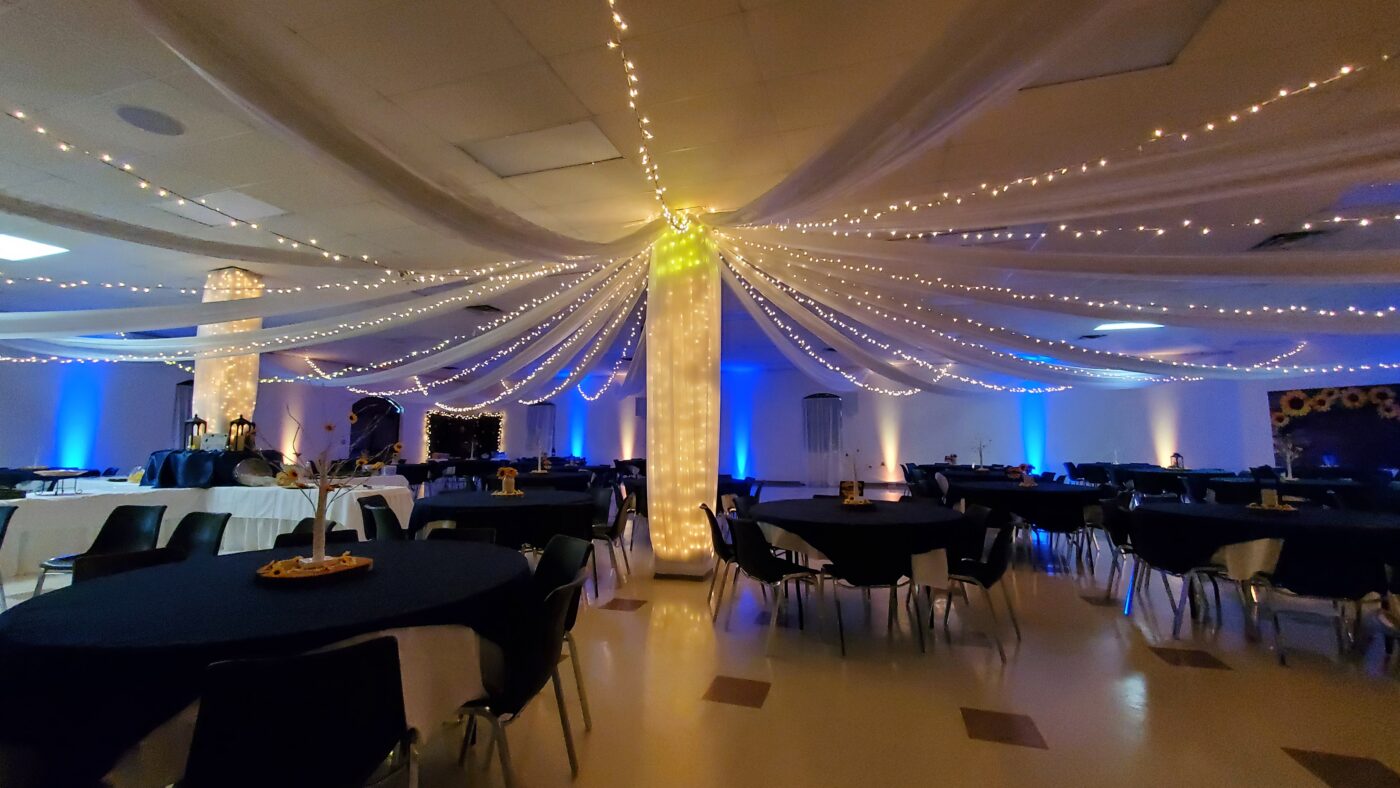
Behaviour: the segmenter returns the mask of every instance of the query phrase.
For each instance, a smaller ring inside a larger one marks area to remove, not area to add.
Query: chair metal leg
[[[608,545],[611,563],[615,576],[617,576],[619,581],[617,585],[620,585],[623,576],[621,571],[621,567],[617,561],[616,549],[612,541],[608,540]]]
[[[999,621],[996,615],[993,602],[990,593],[986,587],[979,585],[984,598],[992,625],[990,633],[993,639],[1002,663],[1006,664],[1006,657],[1003,645],[999,633]]]
[[[552,671],[552,682],[557,703],[562,730],[571,770],[571,775],[576,778],[578,774],[578,763],[561,682],[557,667]]]
[[[844,659],[846,655],[846,648],[844,638],[844,627],[842,610],[839,598],[839,586],[833,584],[833,598],[835,606],[841,655]]]
[[[1134,555],[1131,571],[1129,575],[1128,584],[1128,590],[1125,596],[1123,612],[1124,616],[1131,616],[1134,601],[1138,592],[1139,588],[1141,572],[1141,560]]]
[[[1022,637],[1009,589],[1006,584],[1003,582],[999,584],[1001,587],[1006,604],[1010,620],[1018,642],[1022,641]]]
[[[919,648],[921,653],[927,653],[926,642],[924,630],[924,621],[920,601],[920,595],[916,589],[911,595],[911,599],[913,606],[913,615],[911,621],[911,627],[917,632]]]
[[[712,623],[716,621],[723,602],[725,585],[728,580],[728,573],[732,566],[727,562],[717,562],[716,572],[717,588],[717,593],[714,603],[714,608],[712,618]]]
[[[581,709],[586,731],[592,731],[591,717],[581,665],[578,646],[571,632],[565,632],[565,639],[568,645],[570,659],[575,677]]]
[[[43,586],[48,572],[46,568],[41,568],[36,584],[35,590],[32,596],[36,597],[42,593]]]
[[[1345,657],[1347,648],[1346,635],[1346,627],[1343,609],[1339,608],[1336,611],[1337,615],[1334,618],[1334,629],[1339,659]]]
[[[1271,598],[1266,603],[1270,611],[1274,633],[1274,646],[1280,666],[1286,666],[1286,661],[1285,644],[1281,626],[1280,617],[1277,610],[1273,607]]]
[[[943,618],[943,626],[945,633],[945,637],[950,637],[949,622],[949,618],[951,610],[953,598],[953,594],[950,581],[950,587],[946,593],[945,608]],[[963,620],[960,617],[960,622]]]
[[[712,582],[707,595],[707,604],[714,600],[716,586],[719,578],[720,573],[721,561],[720,557],[716,555],[712,576]]]
[[[1159,572],[1159,574],[1169,602],[1172,608],[1174,616],[1179,616],[1179,608],[1165,572]],[[1182,593],[1182,600],[1187,599],[1186,593]],[[1184,577],[1182,582],[1189,584]]]
[[[1184,614],[1188,609],[1192,575],[1182,576],[1182,588],[1179,602],[1173,606],[1174,613],[1172,635],[1173,639],[1179,639],[1179,632]],[[1163,582],[1167,585],[1168,595],[1170,601],[1170,587],[1166,580],[1165,572],[1162,576]]]
[[[621,551],[624,567],[629,578],[631,574],[630,561],[627,554],[627,550],[620,537],[620,535],[616,541]],[[610,546],[612,543],[610,539]]]
[[[897,589],[891,585],[889,594],[887,620],[887,632],[892,636],[897,620]]]
[[[1120,572],[1120,560],[1118,555],[1115,550],[1112,556],[1112,560],[1109,573],[1105,583],[1105,591],[1104,600],[1106,601],[1112,598],[1114,589],[1115,578]]]
[[[730,605],[726,615],[726,622],[723,629],[727,632],[729,630],[734,608],[737,603],[737,585],[741,571],[736,567],[733,576],[733,580],[731,584]]]
[[[590,557],[590,561],[592,565],[593,585],[593,595],[596,600],[599,596],[599,577],[597,563],[597,554],[594,550]]]
[[[770,618],[765,646],[765,655],[771,655],[772,646],[776,629],[776,624],[781,605],[780,601],[780,594],[783,602],[787,601],[788,593],[786,584],[780,583],[773,586],[773,601],[771,605]]]

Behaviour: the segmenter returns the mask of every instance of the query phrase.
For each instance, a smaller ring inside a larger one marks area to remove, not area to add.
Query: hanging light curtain
[[[806,483],[811,486],[824,487],[835,486],[840,480],[843,425],[842,400],[838,395],[827,393],[816,393],[803,398],[803,429],[808,471]]]
[[[549,456],[554,454],[555,446],[556,406],[552,403],[539,403],[526,407],[526,450],[532,456]]]

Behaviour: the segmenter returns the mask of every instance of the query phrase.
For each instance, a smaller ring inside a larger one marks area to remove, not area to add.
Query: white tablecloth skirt
[[[300,491],[274,487],[154,488],[99,479],[84,479],[77,494],[35,496],[1,503],[18,506],[0,551],[0,573],[6,580],[37,574],[39,562],[56,555],[86,551],[113,507],[125,504],[167,506],[162,525],[160,544],[165,542],[183,516],[193,511],[227,512],[233,515],[224,534],[223,553],[270,548],[277,535],[291,530],[298,520],[314,514],[314,491],[308,491],[310,499]],[[411,492],[403,486],[360,486],[341,495],[329,508],[328,518],[364,534],[357,499],[370,495],[382,495],[403,524],[407,524],[414,504]]]

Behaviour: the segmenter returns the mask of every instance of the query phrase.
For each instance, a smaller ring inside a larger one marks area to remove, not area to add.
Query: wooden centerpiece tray
[[[373,567],[373,560],[367,557],[351,555],[347,552],[337,556],[329,556],[323,561],[318,563],[300,556],[272,561],[255,570],[258,580],[273,585],[288,587],[303,587],[366,575]]]

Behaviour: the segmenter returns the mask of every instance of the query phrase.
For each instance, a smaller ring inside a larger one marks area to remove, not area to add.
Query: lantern
[[[245,451],[251,449],[255,424],[240,414],[238,418],[229,423],[229,449],[235,451]]]
[[[1179,453],[1173,453],[1170,458],[1170,468],[1175,469],[1183,469],[1185,468],[1183,455]]]
[[[208,423],[196,414],[184,422],[184,435],[186,439],[186,448],[193,450],[199,449],[201,440],[208,430]]]

